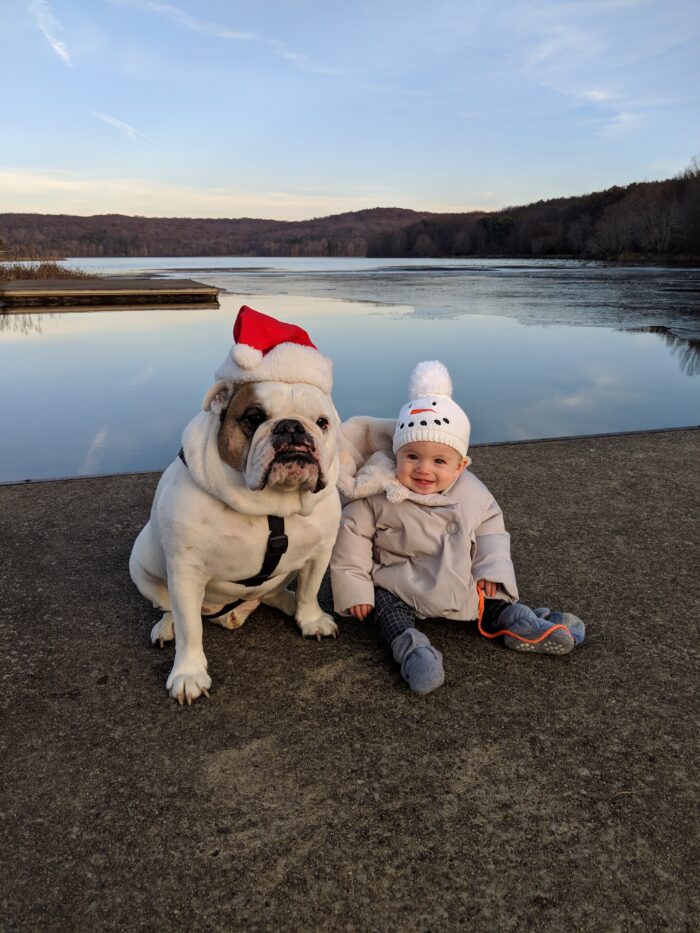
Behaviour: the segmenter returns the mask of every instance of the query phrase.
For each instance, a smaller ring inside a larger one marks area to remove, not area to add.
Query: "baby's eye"
[[[443,465],[447,462],[443,459],[439,458],[437,458],[435,462],[438,465]]]
[[[407,453],[407,459],[412,460],[416,460],[418,459],[417,455],[409,453],[408,455]]]

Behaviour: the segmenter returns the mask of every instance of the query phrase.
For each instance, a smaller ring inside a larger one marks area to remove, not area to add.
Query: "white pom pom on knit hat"
[[[438,360],[420,362],[415,366],[409,381],[409,397],[412,399],[424,397],[430,394],[434,394],[451,397],[453,390],[452,382],[447,368]]]
[[[451,399],[453,388],[448,369],[437,360],[419,362],[411,374],[409,382],[410,399],[399,412],[393,440],[394,453],[407,444],[414,442],[427,441],[445,444],[455,449],[462,457],[466,457],[469,444],[470,424],[466,413]]]
[[[254,382],[308,383],[317,387],[329,396],[332,389],[332,362],[320,353],[304,329],[296,325],[283,322],[244,305],[239,311],[233,329],[234,343],[221,366],[216,371],[215,378],[235,384]]]

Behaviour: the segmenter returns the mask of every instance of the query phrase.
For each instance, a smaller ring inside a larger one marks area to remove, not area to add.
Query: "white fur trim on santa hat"
[[[235,384],[255,382],[307,383],[315,386],[329,396],[332,392],[332,362],[313,347],[286,342],[277,345],[264,355],[250,346],[238,344],[233,346],[215,375],[215,380],[224,380]],[[252,354],[259,354],[259,361],[255,364]],[[243,363],[239,359],[239,353],[244,350],[250,352],[243,352]]]
[[[418,362],[412,373],[409,382],[409,398],[412,399],[425,397],[432,394],[451,397],[453,390],[452,382],[448,371],[444,364],[436,360]]]

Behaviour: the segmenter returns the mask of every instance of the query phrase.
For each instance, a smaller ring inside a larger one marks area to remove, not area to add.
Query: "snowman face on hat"
[[[457,451],[462,458],[466,457],[469,437],[469,422],[465,413],[451,398],[435,394],[413,399],[403,406],[397,419],[393,447],[395,453],[404,445],[411,442],[426,441],[448,445]]]

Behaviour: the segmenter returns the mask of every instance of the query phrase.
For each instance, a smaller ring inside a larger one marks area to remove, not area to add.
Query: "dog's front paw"
[[[150,637],[153,645],[158,644],[162,649],[164,642],[173,640],[175,636],[174,631],[173,617],[171,612],[165,612],[162,616],[158,623],[153,626]]]
[[[200,663],[183,662],[175,664],[167,680],[166,687],[171,697],[178,700],[181,705],[186,701],[189,705],[202,694],[208,697],[208,690],[212,682],[206,668],[206,660],[203,655]]]
[[[317,617],[312,620],[303,620],[297,619],[297,624],[301,632],[304,637],[315,637],[319,640],[323,637],[328,636],[337,637],[338,633],[338,628],[332,617],[325,613],[321,612]]]

